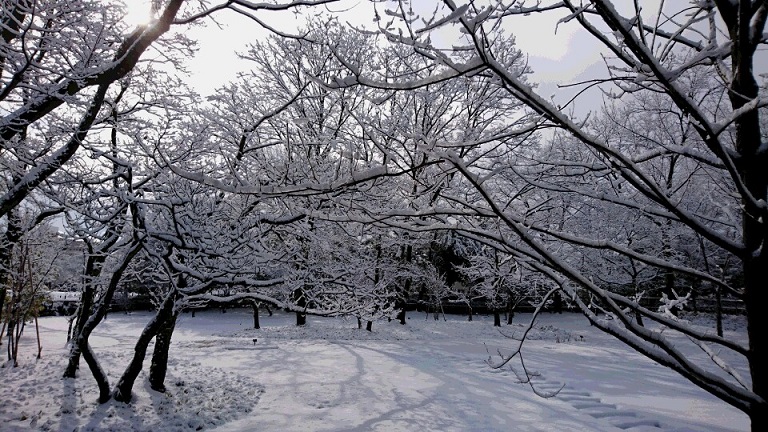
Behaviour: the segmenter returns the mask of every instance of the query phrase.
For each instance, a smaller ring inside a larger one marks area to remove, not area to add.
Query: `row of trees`
[[[258,17],[261,10],[302,9],[333,1],[297,1],[271,5],[232,1],[213,6],[178,0],[155,2],[155,20],[131,30],[120,21],[124,13],[115,3],[28,0],[2,3],[0,158],[3,168],[0,208],[4,231],[0,258],[1,299],[25,279],[17,264],[36,228],[56,214],[67,235],[85,251],[79,283],[83,298],[73,328],[72,352],[65,376],[74,377],[82,356],[99,385],[100,399],[128,401],[151,340],[156,339],[149,382],[162,391],[170,340],[179,310],[197,302],[244,300],[275,305],[304,314],[349,314],[369,322],[397,314],[412,293],[467,302],[484,297],[495,310],[534,297],[541,304],[562,295],[600,328],[751,416],[754,431],[765,429],[765,343],[756,330],[761,327],[760,300],[764,297],[766,185],[761,109],[765,103],[753,68],[768,11],[762,2],[698,1],[672,11],[671,6],[618,9],[608,1],[489,4],[438,2],[425,15],[413,2],[371,3],[374,26],[364,29],[340,23],[331,15],[309,23],[299,36],[274,30]],[[519,15],[560,12],[595,38],[606,55],[607,75],[582,84],[604,90],[605,110],[597,116],[581,117],[537,95],[522,54],[504,28]],[[203,102],[176,72],[194,45],[182,30],[215,14],[238,11],[274,33],[242,53],[250,69]],[[135,344],[135,356],[113,389],[88,342],[120,285],[139,279],[152,288],[159,309]],[[747,346],[677,320],[675,310],[689,297],[715,294],[744,299],[749,326]],[[746,380],[714,353],[720,349],[742,356],[751,368]],[[708,355],[690,357],[679,347],[675,334],[681,334]],[[643,295],[663,297],[659,307],[642,302]]]

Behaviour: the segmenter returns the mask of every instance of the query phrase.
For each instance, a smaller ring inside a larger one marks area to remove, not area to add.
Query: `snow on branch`
[[[424,33],[438,28],[448,23],[452,23],[458,21],[465,14],[469,7],[469,4],[466,4],[459,7],[454,10],[449,14],[442,18],[430,23],[426,26],[422,28],[414,31],[417,34]]]

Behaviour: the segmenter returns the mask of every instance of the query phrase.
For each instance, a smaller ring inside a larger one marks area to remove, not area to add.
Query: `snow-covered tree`
[[[558,129],[576,143],[578,159],[546,162],[580,183],[557,193],[571,192],[604,208],[621,207],[630,214],[648,216],[660,225],[653,232],[660,237],[657,254],[604,235],[599,224],[591,231],[541,222],[516,191],[532,185],[532,198],[544,198],[537,167],[511,158],[505,170],[496,159],[470,157],[450,147],[450,140],[440,140],[426,155],[450,163],[477,193],[475,201],[454,199],[464,211],[500,220],[500,232],[480,229],[467,220],[456,229],[491,240],[497,247],[527,258],[527,263],[552,278],[594,324],[656,361],[679,372],[699,386],[750,415],[753,431],[766,429],[766,360],[768,346],[759,332],[766,320],[763,308],[768,255],[764,248],[768,176],[764,168],[766,155],[760,111],[766,104],[755,66],[760,58],[768,6],[756,1],[699,1],[682,4],[639,2],[617,5],[610,1],[537,3],[461,4],[446,0],[422,9],[409,1],[378,6],[375,25],[394,45],[408,47],[434,65],[427,77],[419,73],[400,75],[368,71],[349,59],[344,82],[328,83],[340,87],[359,84],[381,89],[417,91],[453,78],[471,76],[492,81],[526,106],[531,115],[527,130]],[[569,103],[558,105],[537,92],[511,58],[515,52],[504,32],[507,23],[533,13],[560,14],[560,23],[574,22],[594,40],[606,59],[607,74],[582,84],[600,87],[609,98],[642,102],[653,93],[653,105],[614,121],[634,135],[630,143],[627,134],[603,134],[604,128],[569,108]],[[675,285],[675,275],[686,275],[718,286],[744,300],[747,309],[749,341],[748,346],[703,332],[661,311],[641,306],[635,299],[615,292],[611,286],[593,279],[569,258],[572,248],[609,251],[658,268],[664,276],[665,289]],[[676,257],[677,241],[696,237],[743,262],[743,285],[734,286],[710,268],[709,272]],[[747,382],[713,353],[722,348],[742,356],[750,366],[751,382]],[[687,355],[667,335],[681,333],[710,355],[703,363]],[[698,175],[712,175],[719,187],[707,191],[693,188]],[[677,119],[677,124],[648,129],[654,119]],[[597,316],[583,299],[589,297],[609,314]],[[636,323],[636,313],[655,323],[653,329]],[[700,207],[695,204],[706,197],[715,205]],[[726,372],[727,379],[708,369],[711,365]],[[612,192],[619,184],[626,190],[619,197]]]

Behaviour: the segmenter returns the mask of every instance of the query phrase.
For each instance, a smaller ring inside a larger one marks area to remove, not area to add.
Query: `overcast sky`
[[[506,18],[504,22],[505,30],[515,35],[518,47],[528,55],[529,64],[533,71],[530,81],[539,83],[539,93],[546,98],[557,95],[553,100],[559,105],[564,104],[578,89],[559,89],[558,85],[574,83],[587,79],[606,76],[606,69],[593,38],[574,21],[556,24],[565,14],[561,10],[544,13]],[[266,31],[247,18],[230,11],[223,11],[215,16],[222,24],[222,30],[210,23],[204,30],[195,29],[192,36],[201,42],[199,54],[190,63],[190,68],[193,73],[192,82],[201,94],[206,95],[235,77],[236,72],[247,66],[238,61],[235,52],[245,50],[248,41],[262,39],[267,35]],[[358,24],[373,25],[373,13],[371,2],[364,0],[343,0],[329,6],[329,10],[341,16],[341,20]],[[271,25],[289,31],[298,28],[307,16],[284,11],[267,15],[261,11],[258,15]],[[657,0],[644,0],[640,2],[646,22],[654,22],[660,3],[668,14],[689,2],[683,0],[661,3]],[[577,99],[575,111],[582,114],[598,109],[604,99],[598,90],[594,89]],[[613,3],[624,14],[632,13],[633,2],[622,0]],[[768,56],[757,56],[755,66],[758,72],[768,71]],[[435,2],[420,0],[412,3],[426,9],[418,12],[426,15],[432,12]],[[322,8],[301,8],[302,13],[316,13],[326,10]]]
[[[539,83],[540,94],[547,98],[558,92],[556,102],[561,103],[568,99],[574,90],[557,90],[557,84],[571,83],[596,74],[605,74],[605,68],[593,43],[575,22],[557,24],[558,19],[562,18],[562,12],[555,12],[508,18],[505,22],[506,31],[515,35],[518,47],[529,56],[529,64],[534,71],[531,81]],[[235,76],[236,72],[246,67],[242,62],[238,62],[235,52],[244,51],[249,40],[255,40],[266,36],[266,32],[248,19],[237,14],[226,11],[216,18],[223,25],[222,30],[210,22],[204,30],[192,30],[200,35],[195,38],[200,40],[200,52],[190,63],[190,68],[193,73],[192,80],[199,92],[204,95],[209,94]],[[373,13],[367,1],[352,1],[335,6],[332,10],[346,9],[346,5],[354,5],[342,14],[344,20],[372,24]],[[272,25],[278,24],[281,30],[295,29],[305,18],[290,12],[271,13],[267,21]],[[579,101],[578,110],[594,109],[599,103],[600,97],[595,92]]]

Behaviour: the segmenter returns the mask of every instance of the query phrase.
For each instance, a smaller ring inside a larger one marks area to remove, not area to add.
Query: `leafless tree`
[[[604,0],[465,4],[447,0],[426,6],[412,2],[377,3],[376,29],[395,45],[407,47],[435,65],[429,76],[371,73],[351,59],[345,62],[348,76],[330,86],[366,85],[374,88],[397,90],[419,89],[457,77],[473,76],[493,81],[526,106],[532,116],[529,125],[537,130],[558,129],[574,140],[583,159],[561,161],[563,170],[606,178],[590,191],[583,187],[570,188],[576,195],[621,207],[634,214],[646,214],[658,221],[662,253],[654,254],[601,237],[602,229],[593,234],[536,222],[515,189],[493,180],[514,176],[533,187],[536,198],[543,198],[538,167],[513,161],[511,170],[494,170],[493,161],[469,158],[449,147],[447,141],[439,142],[431,154],[449,163],[475,188],[477,201],[463,203],[466,211],[500,220],[506,233],[495,233],[460,224],[456,229],[488,239],[554,279],[595,325],[663,365],[670,367],[697,385],[748,414],[756,431],[766,429],[766,344],[758,329],[764,326],[765,285],[768,256],[762,246],[766,240],[766,185],[764,130],[759,114],[766,103],[756,70],[768,9],[768,5],[755,1],[713,1],[652,5],[640,1],[619,5]],[[647,148],[627,147],[623,136],[603,135],[599,125],[540,95],[509,60],[514,51],[503,31],[507,22],[534,13],[559,14],[560,22],[576,22],[606,58],[607,75],[580,84],[585,87],[599,87],[608,98],[626,100],[657,98],[654,107],[667,106],[683,128],[660,130],[666,137],[643,136],[642,122],[625,123]],[[682,274],[716,285],[744,300],[747,312],[749,342],[747,346],[692,327],[661,311],[652,310],[590,278],[563,253],[572,247],[607,250],[659,268],[673,285],[673,276]],[[675,259],[673,233],[701,239],[743,262],[744,286],[732,286],[722,275]],[[705,209],[694,205],[702,194],[684,187],[696,173],[709,172],[726,183],[719,192],[709,191],[718,205]],[[711,345],[742,357],[749,365],[751,383],[718,357]],[[681,334],[707,354],[704,363],[684,354],[668,335]],[[610,191],[618,180],[637,200],[612,199]],[[590,298],[614,319],[595,315],[584,298]],[[654,328],[640,326],[634,318],[638,313],[656,324]],[[741,227],[733,233],[734,220]],[[710,365],[726,374],[710,371]],[[541,142],[549,135],[538,135]]]

